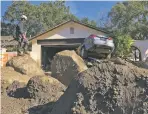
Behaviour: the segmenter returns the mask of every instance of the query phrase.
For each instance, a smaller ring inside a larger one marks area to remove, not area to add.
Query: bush
[[[130,36],[125,34],[126,35],[119,34],[121,33],[116,33],[114,36],[115,50],[115,55],[117,56],[124,57],[128,57],[131,51],[131,45],[133,44],[133,40]]]

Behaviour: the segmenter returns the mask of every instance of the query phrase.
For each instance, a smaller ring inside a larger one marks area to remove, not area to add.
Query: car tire
[[[87,51],[84,46],[81,48],[80,56],[85,59],[86,57],[87,59]]]

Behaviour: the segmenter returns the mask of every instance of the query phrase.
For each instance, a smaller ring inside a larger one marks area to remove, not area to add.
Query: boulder
[[[15,71],[14,68],[10,67],[3,67],[1,70],[1,80],[3,80],[5,84],[6,82],[8,86],[10,83],[11,85],[14,81],[18,81],[18,82],[27,84],[29,79],[30,79],[30,77],[26,75],[24,75],[20,73]]]
[[[62,83],[67,86],[68,86],[73,78],[77,76],[77,74],[87,69],[87,65],[86,67],[85,63],[82,58],[78,55],[77,55],[75,51],[74,51],[64,50],[66,51],[62,51],[58,53],[55,55],[53,60],[52,61],[51,68],[52,76],[57,79]]]
[[[42,70],[37,64],[30,56],[26,54],[27,55],[13,57],[13,58],[8,61],[6,65],[9,66],[13,67],[15,71],[16,70],[18,72],[32,77],[33,76],[40,75],[44,75],[44,72]]]
[[[66,88],[65,86],[56,79],[52,78],[54,77],[42,76],[36,76],[34,77],[33,77],[29,80],[27,85],[26,88],[27,86],[27,91],[29,94],[29,98],[34,98],[32,99],[38,100],[36,101],[40,104],[48,103],[49,102],[53,102],[57,100],[64,92]]]
[[[6,88],[7,94],[8,95],[11,97],[20,98],[28,98],[28,94],[26,90],[26,86],[25,88],[26,84],[18,82],[19,81],[15,81]]]
[[[74,79],[71,82],[69,86],[65,92],[54,105],[52,111],[47,113],[50,114],[147,114],[148,112],[148,100],[147,96],[148,92],[148,70],[140,68],[137,67],[129,63],[130,64],[120,64],[120,62],[116,63],[112,62],[104,62],[106,63],[101,63],[82,72]]]

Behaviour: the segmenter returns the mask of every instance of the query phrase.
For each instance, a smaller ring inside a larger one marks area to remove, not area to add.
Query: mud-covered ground
[[[27,84],[17,82],[13,82],[12,84],[8,86],[7,83],[2,83],[1,99],[2,103],[2,114],[148,114],[148,69],[140,68],[127,61],[117,58],[119,59],[105,60],[101,61],[101,63],[93,62],[86,62],[89,68],[82,72],[75,75],[67,89],[64,85],[57,80],[51,77],[41,76],[37,76],[33,77],[29,80]],[[9,72],[10,75],[13,75],[13,72]],[[67,76],[71,76],[71,73],[67,74]],[[67,62],[63,62],[66,64],[72,61]],[[73,70],[67,68],[67,70]]]
[[[99,64],[98,64],[79,74],[70,84],[68,88],[65,92],[55,104],[52,110],[49,114],[103,114],[148,114],[148,71],[147,69],[139,68],[130,63],[120,59],[116,59],[109,61],[105,61]],[[64,106],[63,104],[64,101]]]

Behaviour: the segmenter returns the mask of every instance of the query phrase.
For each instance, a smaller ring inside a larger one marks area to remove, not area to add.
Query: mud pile
[[[74,51],[64,50],[66,51],[62,51],[58,53],[54,56],[54,58],[52,62],[51,68],[52,74],[53,77],[56,78],[62,83],[67,86],[68,86],[72,79],[77,76],[77,74],[87,69],[87,67],[84,62],[82,58],[78,55],[77,55],[75,51]]]
[[[141,61],[137,62],[134,62],[133,64],[139,67],[143,68],[148,69],[148,63]]]
[[[1,80],[1,93],[2,109],[2,114],[35,114],[42,111],[41,109],[43,104],[43,112],[44,110],[44,106],[47,102],[48,106],[48,111],[50,106],[49,105],[54,103],[64,92],[66,88],[65,86],[56,79],[50,76],[45,76],[44,73],[41,68],[37,65],[35,61],[31,59],[28,55],[23,55],[25,56],[18,56],[13,58],[7,63],[7,67],[5,67],[1,69],[2,73]]]
[[[13,67],[15,71],[17,71],[18,72],[32,77],[33,76],[40,75],[44,75],[44,72],[42,70],[32,58],[28,55],[24,55],[22,56],[18,56],[14,57],[7,62],[7,66]]]
[[[65,92],[63,96],[56,102],[52,110],[47,114],[147,114],[148,112],[148,96],[147,98],[148,92],[148,70],[136,67],[130,63],[124,61],[120,62],[116,61],[116,62],[107,61],[105,62],[97,65],[81,73],[73,80],[71,82],[68,88]],[[121,63],[123,62],[124,64]]]

